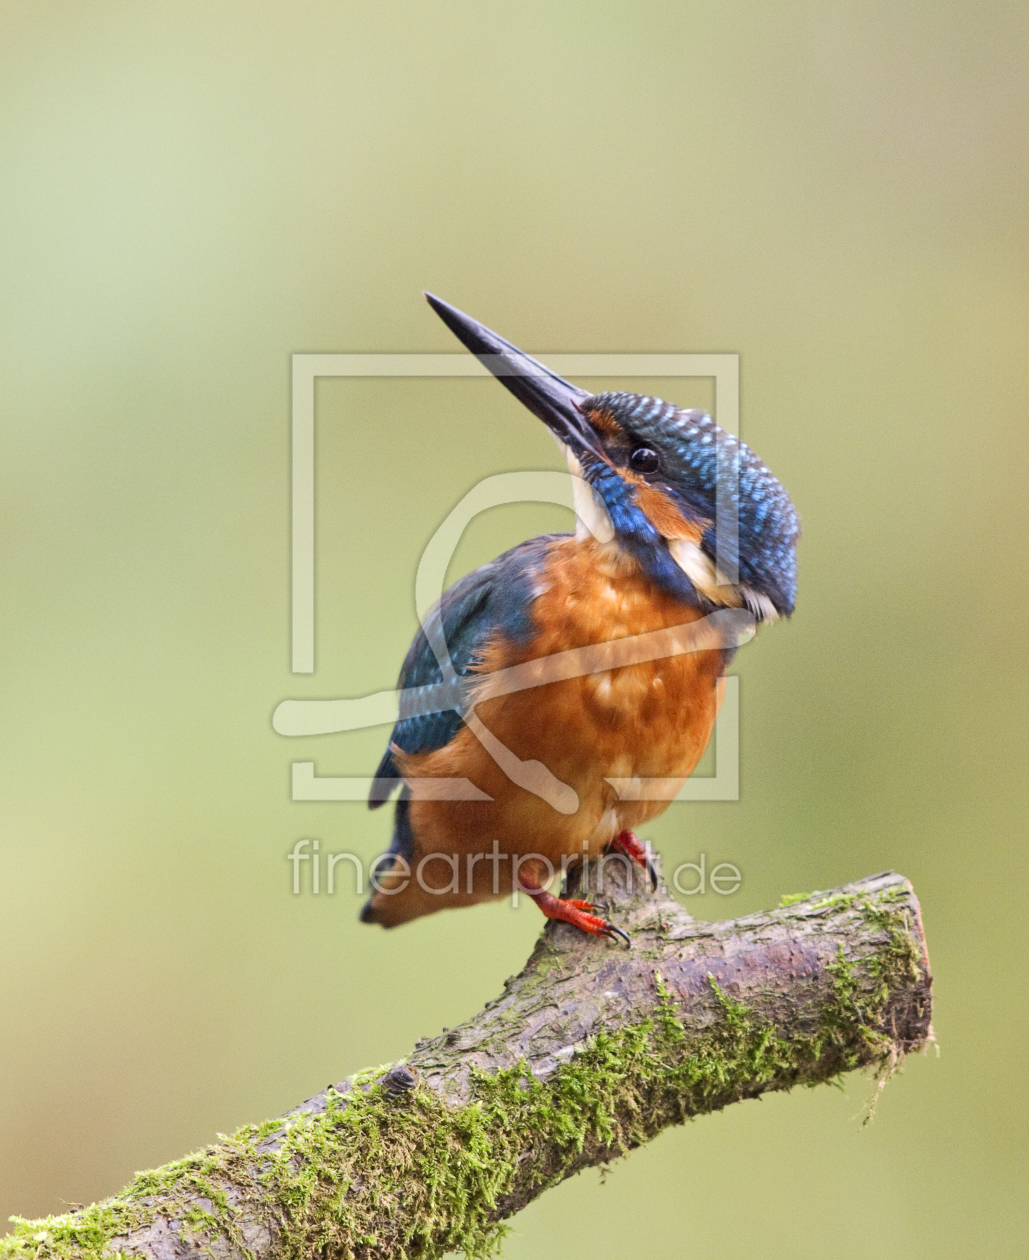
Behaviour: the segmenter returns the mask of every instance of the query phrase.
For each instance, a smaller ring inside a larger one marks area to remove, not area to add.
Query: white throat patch
[[[702,596],[715,605],[727,607],[747,607],[759,621],[774,622],[778,617],[778,612],[768,598],[746,586],[730,583],[718,569],[714,562],[695,542],[681,538],[665,539],[672,558]],[[580,462],[567,445],[559,441],[573,479],[573,504],[576,515],[576,538],[582,541],[592,538],[605,547],[615,541],[615,531],[608,512],[600,496],[585,479]]]
[[[564,452],[573,481],[573,505],[576,516],[576,538],[583,541],[591,537],[604,546],[613,540],[615,532],[609,515],[601,497],[585,479],[580,462],[567,445],[558,442]]]

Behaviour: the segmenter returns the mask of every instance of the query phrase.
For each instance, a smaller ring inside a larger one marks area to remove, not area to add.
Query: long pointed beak
[[[586,451],[603,459],[595,434],[578,405],[590,395],[588,391],[568,382],[476,320],[432,294],[425,293],[426,300],[456,336],[489,370],[516,397],[580,458]]]

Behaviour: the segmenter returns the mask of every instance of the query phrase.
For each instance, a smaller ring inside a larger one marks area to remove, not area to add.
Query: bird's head
[[[664,588],[690,602],[749,608],[760,621],[792,613],[796,589],[796,550],[800,521],[790,498],[778,480],[743,442],[722,430],[702,411],[682,409],[656,398],[620,392],[592,394],[564,380],[473,319],[432,295],[426,295],[431,305],[463,343],[551,430],[565,451],[571,471],[577,475],[575,499],[580,528],[643,569]]]

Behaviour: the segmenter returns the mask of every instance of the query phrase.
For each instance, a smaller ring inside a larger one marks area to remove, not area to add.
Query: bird
[[[472,317],[428,292],[430,306],[454,334],[557,439],[573,478],[576,532],[530,538],[455,582],[424,619],[399,672],[400,714],[373,781],[369,807],[377,808],[399,787],[391,844],[379,862],[361,920],[391,928],[438,910],[526,893],[548,919],[562,920],[590,935],[629,943],[628,936],[590,901],[549,892],[556,874],[613,851],[655,874],[649,851],[635,830],[662,812],[699,761],[711,735],[741,625],[752,628],[793,614],[796,599],[799,516],[783,485],[743,442],[722,430],[707,413],[647,396],[617,391],[594,394],[565,380]],[[424,789],[436,779],[466,780],[473,800]],[[666,787],[648,792],[648,780]]]

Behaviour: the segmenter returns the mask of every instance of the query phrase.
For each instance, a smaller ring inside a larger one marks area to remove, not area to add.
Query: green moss
[[[329,1091],[326,1110],[294,1116],[283,1133],[281,1123],[246,1127],[219,1145],[157,1170],[139,1174],[122,1197],[72,1215],[36,1222],[18,1221],[14,1235],[0,1243],[0,1256],[46,1260],[99,1257],[113,1238],[152,1220],[156,1212],[181,1221],[198,1244],[224,1236],[247,1256],[239,1219],[261,1220],[277,1233],[276,1256],[291,1260],[317,1255],[352,1257],[374,1246],[382,1256],[436,1255],[455,1249],[480,1258],[495,1252],[506,1228],[496,1217],[586,1165],[607,1162],[648,1140],[665,1127],[770,1089],[812,1084],[870,1060],[893,1067],[896,1049],[878,1026],[892,990],[918,975],[918,951],[901,908],[890,897],[825,898],[825,908],[855,910],[883,937],[873,958],[854,961],[841,952],[829,965],[833,997],[810,1032],[785,1036],[709,978],[715,1004],[710,1023],[700,1031],[684,1027],[668,989],[656,971],[657,1001],[648,1019],[592,1038],[543,1083],[523,1063],[495,1073],[473,1072],[471,1102],[454,1108],[438,1094],[419,1087],[397,1099],[377,1083],[385,1068],[361,1074],[345,1096]],[[257,1151],[259,1142],[282,1132],[281,1143],[272,1154]],[[261,1204],[270,1198],[276,1205],[274,1220],[262,1215]]]

